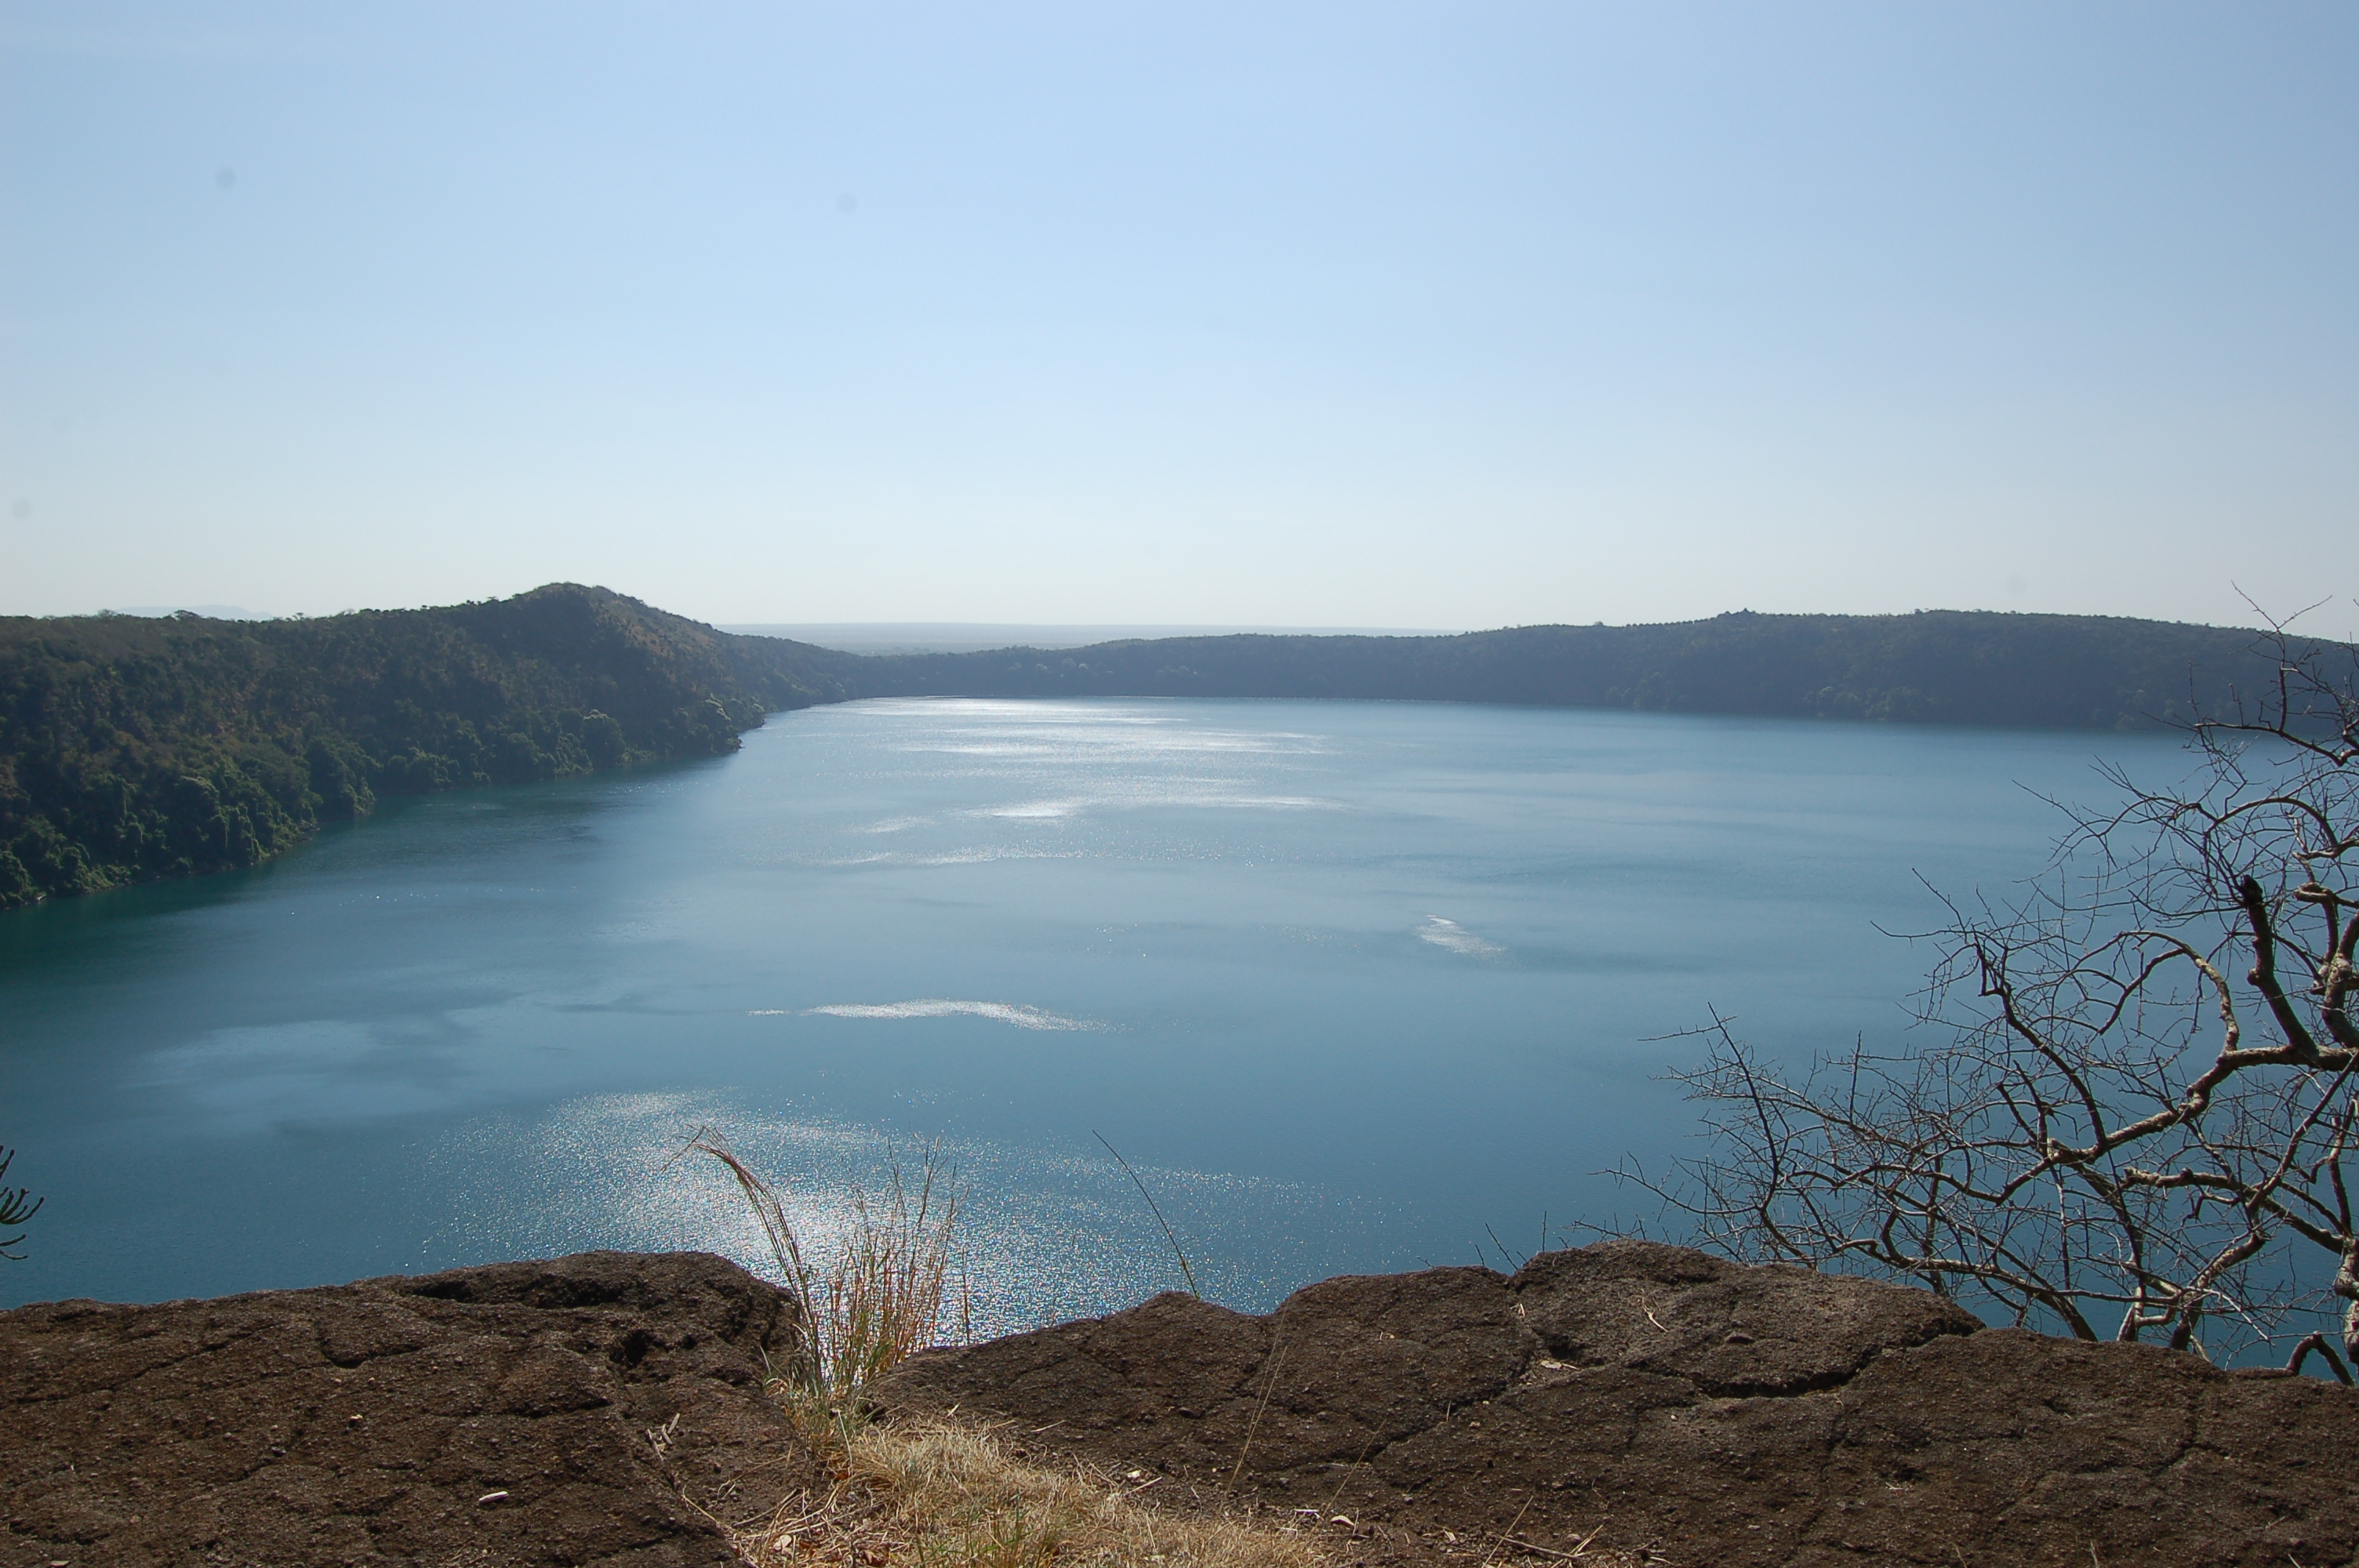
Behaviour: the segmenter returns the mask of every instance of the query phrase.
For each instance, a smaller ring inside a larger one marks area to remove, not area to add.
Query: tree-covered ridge
[[[420,611],[366,611],[315,620],[246,622],[177,618],[0,619],[0,907],[154,878],[255,864],[299,842],[321,824],[366,813],[377,795],[555,778],[633,762],[725,753],[768,712],[841,698],[840,656],[780,640],[734,637],[600,589],[555,584],[507,600]]]
[[[2202,711],[2217,715],[2273,685],[2277,657],[2249,632],[2109,618],[1939,612],[1887,617],[1728,615],[1684,625],[1535,627],[1443,637],[1240,635],[1120,642],[1069,650],[862,657],[769,637],[733,635],[598,589],[554,584],[504,601],[273,622],[139,618],[0,619],[0,908],[146,879],[252,865],[299,842],[322,822],[364,815],[379,795],[555,778],[636,762],[725,753],[768,712],[855,697],[903,696],[1358,697],[2058,728],[2144,728]]]
[[[2277,662],[2251,632],[2105,617],[1930,611],[1882,617],[1730,614],[1690,623],[1616,627],[1541,626],[1438,637],[1229,635],[1110,643],[1084,648],[892,656],[862,660],[853,679],[859,695],[1309,697],[1459,701],[1721,714],[2052,728],[2147,729],[2269,687]]]

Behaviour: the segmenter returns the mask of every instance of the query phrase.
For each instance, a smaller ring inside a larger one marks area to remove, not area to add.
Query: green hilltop
[[[0,907],[157,878],[253,865],[299,842],[324,822],[365,815],[377,796],[550,779],[641,762],[727,753],[766,714],[846,696],[830,669],[843,657],[777,640],[737,638],[602,589],[555,584],[504,601],[265,622],[118,616],[0,620]]]
[[[1333,697],[1479,702],[1803,718],[2058,728],[2150,728],[2223,708],[2275,679],[2278,652],[2256,633],[2111,618],[1938,611],[1889,617],[1732,615],[1661,626],[1534,627],[1439,637],[1235,635],[1117,642],[1085,648],[864,657],[776,638],[729,634],[601,589],[558,583],[501,601],[262,622],[143,617],[0,618],[0,908],[143,881],[252,865],[299,843],[322,823],[365,816],[379,796],[543,780],[654,761],[725,754],[767,713],[860,697],[901,696]]]

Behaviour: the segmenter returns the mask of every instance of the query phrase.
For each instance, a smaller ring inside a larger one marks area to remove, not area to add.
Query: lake
[[[1756,1043],[1790,1054],[1905,1033],[1928,954],[1892,935],[1939,923],[1933,888],[2002,895],[2042,867],[2061,819],[2039,796],[2101,799],[2100,758],[2157,783],[2188,771],[2174,737],[1951,730],[1391,703],[873,701],[776,716],[730,759],[399,803],[263,869],[0,914],[0,1140],[21,1149],[10,1180],[48,1195],[18,1263],[0,1263],[0,1298],[147,1300],[302,1284],[592,1248],[705,1248],[760,1262],[760,1236],[714,1162],[676,1152],[708,1125],[782,1184],[799,1224],[824,1248],[849,1193],[934,1150],[959,1168],[977,1333],[1114,1309],[1180,1281],[1169,1244],[1100,1136],[1123,1152],[1164,1210],[1209,1296],[1255,1310],[1323,1275],[1499,1258],[1649,1207],[1602,1173],[1632,1157],[1655,1169],[1691,1150],[1692,1114],[1660,1075],[1698,1052],[1678,1035],[1720,1009]]]

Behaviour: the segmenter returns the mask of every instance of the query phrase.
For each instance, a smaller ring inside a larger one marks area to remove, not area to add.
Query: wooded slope
[[[839,655],[774,639],[737,638],[601,589],[555,584],[507,600],[419,611],[366,611],[315,620],[230,622],[193,617],[0,618],[0,907],[153,878],[254,864],[299,842],[321,823],[366,813],[377,795],[553,778],[635,762],[725,753],[768,712],[840,698]]]
[[[1020,650],[862,659],[852,679],[858,695],[1300,697],[1437,700],[1766,716],[2060,728],[2146,728],[2187,717],[2198,703],[2209,713],[2275,677],[2276,659],[2250,632],[2120,618],[1930,611],[1886,617],[1729,614],[1697,622],[1622,627],[1539,626],[1439,637],[1239,635],[1121,642],[1056,651]]]

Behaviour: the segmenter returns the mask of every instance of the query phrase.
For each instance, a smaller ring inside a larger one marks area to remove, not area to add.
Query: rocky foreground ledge
[[[1325,1281],[1257,1318],[1171,1294],[1115,1315],[915,1357],[878,1390],[887,1413],[964,1412],[1009,1420],[1027,1444],[1136,1472],[1178,1502],[1212,1498],[1311,1517],[1341,1562],[1552,1562],[1610,1552],[1677,1564],[2345,1564],[2359,1555],[2359,1394],[2273,1373],[2225,1373],[2171,1352],[1992,1331],[1927,1292],[1788,1269],[1745,1269],[1682,1249],[1626,1241],[1540,1256],[1511,1279],[1477,1268]],[[330,1288],[138,1307],[67,1302],[0,1314],[0,1564],[721,1564],[734,1561],[715,1521],[758,1519],[824,1476],[760,1387],[764,1362],[792,1343],[792,1311],[778,1292],[716,1258],[602,1253]]]
[[[1614,1242],[1538,1256],[1511,1279],[1481,1268],[1331,1280],[1299,1292],[1267,1317],[1247,1317],[1174,1294],[1109,1317],[916,1357],[891,1379],[886,1400],[905,1411],[948,1407],[1003,1415],[1102,1462],[1238,1488],[1269,1504],[1350,1519],[1364,1561],[1427,1561],[1451,1546],[1504,1561],[1503,1534],[1541,1550],[1526,1563],[1612,1551],[1678,1564],[2348,1564],[2359,1550],[2359,1394],[2276,1372],[2223,1372],[2183,1353],[1994,1330],[1928,1292],[1784,1267],[1743,1268],[1682,1248]]]
[[[794,1343],[792,1303],[777,1291],[715,1256],[598,1253],[332,1287],[132,1307],[71,1301],[0,1313],[0,1563],[7,1568],[375,1564],[595,1564],[604,1568],[720,1568],[738,1562],[710,1514],[766,1515],[789,1495],[823,1481],[815,1457],[762,1390],[765,1354],[782,1357]]]

